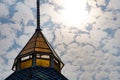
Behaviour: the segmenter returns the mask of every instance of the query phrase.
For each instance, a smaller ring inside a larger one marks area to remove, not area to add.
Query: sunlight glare
[[[64,24],[66,24],[70,26],[78,26],[82,23],[88,20],[88,12],[89,11],[85,10],[86,6],[86,1],[84,0],[64,0],[64,3],[63,8],[64,8],[61,12],[63,19],[62,19]]]

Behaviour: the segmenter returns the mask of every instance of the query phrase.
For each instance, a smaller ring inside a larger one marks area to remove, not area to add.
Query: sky
[[[51,44],[57,53],[61,58],[63,61],[65,65],[63,69],[62,70],[62,74],[68,78],[70,80],[120,80],[120,9],[119,0],[40,0],[41,7],[40,5],[41,25],[42,31],[45,36]],[[11,69],[15,58],[31,37],[33,34],[36,28],[36,0],[0,0],[0,80],[3,80],[13,72]]]

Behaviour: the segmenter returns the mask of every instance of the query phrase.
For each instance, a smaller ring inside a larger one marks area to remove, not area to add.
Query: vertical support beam
[[[60,62],[61,61],[58,61],[59,69],[60,73],[61,72],[60,65],[61,67]]]
[[[36,65],[36,53],[33,53],[32,56],[32,67],[35,67]]]
[[[54,63],[53,56],[54,55],[50,54],[50,67],[53,68],[54,68]]]
[[[17,71],[20,70],[21,66],[20,68],[21,64],[19,63],[21,63],[21,59],[19,58],[18,57],[17,61],[16,65],[17,63],[16,68]]]

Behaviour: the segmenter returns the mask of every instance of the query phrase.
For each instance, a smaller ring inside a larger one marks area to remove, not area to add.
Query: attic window
[[[41,55],[41,58],[49,59],[50,58],[49,55]]]
[[[36,57],[39,58],[40,58],[40,54],[36,54]]]
[[[21,58],[21,62],[22,61],[32,58],[31,54],[30,56],[26,56]]]

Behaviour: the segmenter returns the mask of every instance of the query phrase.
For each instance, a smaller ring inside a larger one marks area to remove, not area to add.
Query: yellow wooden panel
[[[21,69],[23,69],[28,68],[32,66],[32,60],[26,60],[28,61],[21,62]]]
[[[35,48],[35,51],[46,52],[51,53],[50,49],[47,49]]]
[[[37,66],[48,67],[50,66],[50,61],[48,60],[38,59],[37,58],[36,63]]]

